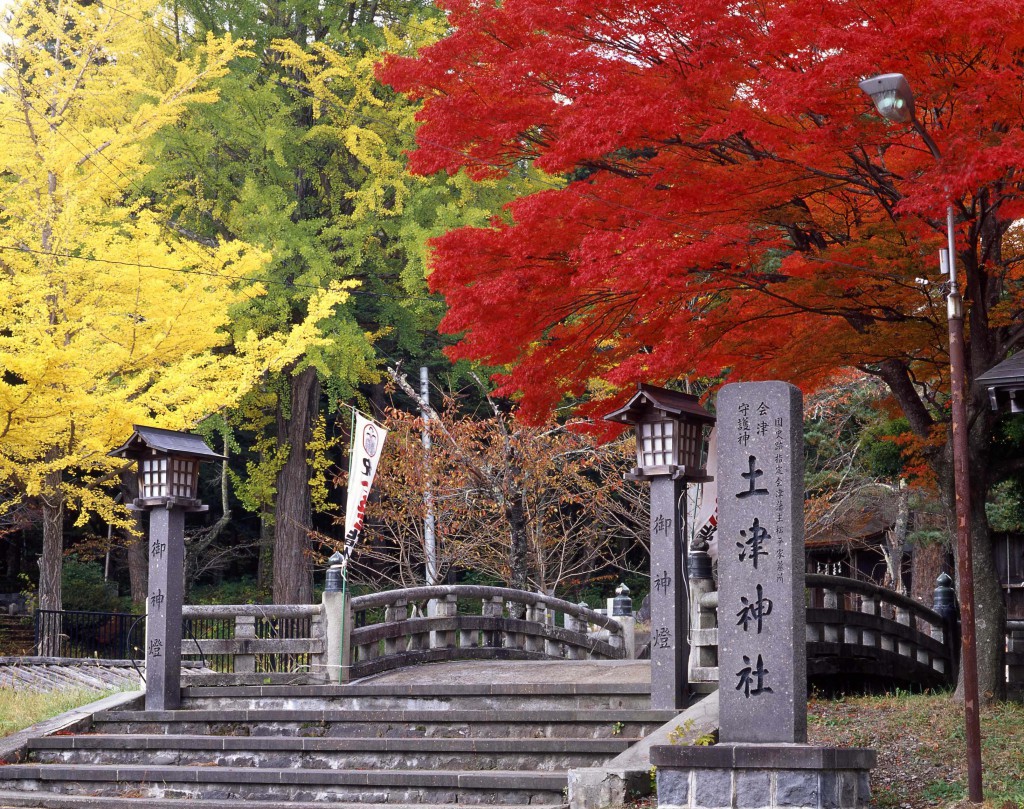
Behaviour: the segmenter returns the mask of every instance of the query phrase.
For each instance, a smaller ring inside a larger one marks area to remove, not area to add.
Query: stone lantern
[[[641,383],[636,394],[621,408],[605,416],[606,420],[636,426],[636,466],[626,477],[633,480],[650,482],[651,616],[651,706],[656,709],[684,708],[690,699],[687,666],[689,656],[687,603],[684,573],[686,509],[677,507],[688,483],[710,481],[706,471],[707,439],[716,419],[700,405],[696,396]]]
[[[180,707],[180,684],[184,563],[184,516],[186,512],[201,512],[209,509],[198,500],[198,472],[201,461],[220,460],[224,457],[213,452],[201,438],[192,434],[136,425],[130,438],[109,455],[137,461],[138,467],[139,496],[128,507],[150,513],[148,560],[148,593],[146,615],[146,691],[145,710],[171,710]]]
[[[700,405],[696,396],[640,383],[637,392],[625,406],[605,416],[606,420],[636,426],[636,466],[630,474],[631,479],[646,480],[665,476],[684,479],[688,482],[705,482],[711,479],[706,476],[707,437],[716,419]]]
[[[122,446],[110,452],[110,456],[127,458],[138,463],[138,486],[139,496],[130,506],[140,510],[161,506],[179,507],[187,511],[205,511],[209,508],[198,500],[198,475],[200,461],[222,460],[223,456],[212,451],[201,437],[188,433],[135,425],[133,434]]]

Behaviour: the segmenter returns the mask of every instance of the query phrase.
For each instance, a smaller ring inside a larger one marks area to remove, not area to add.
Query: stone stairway
[[[347,686],[193,686],[185,688],[180,711],[115,710],[97,713],[85,732],[31,739],[26,762],[0,767],[0,807],[146,807],[153,806],[236,807],[239,799],[269,809],[317,804],[403,804],[515,806],[529,805],[560,806],[565,803],[569,769],[599,766],[675,716],[675,712],[649,711],[649,683],[616,681],[576,682],[514,682],[452,682],[441,665],[418,668],[434,671],[433,681],[401,682],[401,677]]]
[[[32,654],[35,643],[34,627],[31,622],[27,622],[23,616],[0,613],[0,656],[15,656]]]

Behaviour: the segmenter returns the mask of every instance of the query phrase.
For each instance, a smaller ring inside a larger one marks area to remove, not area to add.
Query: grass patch
[[[966,746],[964,738],[963,706],[949,694],[911,694],[903,692],[882,696],[848,697],[836,699],[812,698],[809,703],[809,735],[812,743],[851,747],[870,747],[878,752],[878,766],[871,773],[873,805],[882,809],[945,807],[962,800],[966,794]],[[981,708],[981,725],[984,797],[987,805],[996,809],[1024,807],[1024,703],[1006,702]]]
[[[70,710],[90,703],[112,694],[119,693],[121,689],[98,691],[84,688],[42,693],[10,688],[0,688],[0,737],[4,737],[35,724]]]

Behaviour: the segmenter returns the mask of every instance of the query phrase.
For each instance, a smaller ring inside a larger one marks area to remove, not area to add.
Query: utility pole
[[[431,586],[437,584],[437,563],[436,552],[435,519],[432,494],[429,476],[431,444],[429,399],[429,372],[427,366],[420,366],[420,383],[421,415],[423,420],[422,443],[424,451],[424,465],[427,472],[424,483],[425,523],[424,527],[425,555],[426,559],[425,570],[426,585]]]

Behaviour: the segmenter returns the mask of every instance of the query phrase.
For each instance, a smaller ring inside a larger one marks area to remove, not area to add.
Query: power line
[[[236,275],[186,268],[101,258],[40,250],[10,245],[0,244],[0,250],[68,259],[135,268],[151,269],[190,275],[197,275],[242,282],[265,284],[321,291],[326,288],[319,285],[283,281],[276,279]],[[359,289],[349,289],[348,294],[400,300],[410,300],[434,303],[440,303],[439,299],[420,296],[402,295],[394,295]]]

